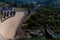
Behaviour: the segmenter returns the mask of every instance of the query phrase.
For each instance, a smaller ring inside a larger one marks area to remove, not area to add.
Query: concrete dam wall
[[[25,12],[23,11],[21,12],[16,12],[15,16],[12,17],[7,19],[8,20],[6,20],[2,22],[0,20],[0,33],[4,38],[8,39],[13,38],[15,34],[19,24],[25,14]]]

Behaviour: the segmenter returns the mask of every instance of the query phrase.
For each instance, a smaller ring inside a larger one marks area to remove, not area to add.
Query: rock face
[[[3,36],[2,39],[3,37],[7,39],[12,39],[14,36],[17,28],[21,20],[24,15],[24,12],[16,12],[16,15],[13,17],[8,19],[3,22],[0,22],[0,34]]]

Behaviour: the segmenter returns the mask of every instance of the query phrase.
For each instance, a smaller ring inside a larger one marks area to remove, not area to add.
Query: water
[[[17,0],[18,3],[19,1],[22,2],[27,2],[25,3],[30,2],[42,3],[47,3],[48,1],[48,3],[53,1],[51,0]],[[16,0],[15,1],[16,3]]]
[[[60,33],[55,33],[54,36],[55,34],[56,38],[60,38]]]
[[[53,1],[54,0],[0,0],[1,3],[1,1],[4,2],[9,2],[9,3],[13,2],[17,2],[17,3],[21,2],[25,3],[26,2],[31,2],[42,3],[49,3]]]

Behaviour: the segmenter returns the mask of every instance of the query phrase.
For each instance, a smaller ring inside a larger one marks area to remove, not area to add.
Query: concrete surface
[[[19,23],[24,15],[24,12],[16,12],[16,15],[13,17],[8,19],[3,22],[0,22],[0,33],[4,38],[9,39],[13,38],[14,36]]]

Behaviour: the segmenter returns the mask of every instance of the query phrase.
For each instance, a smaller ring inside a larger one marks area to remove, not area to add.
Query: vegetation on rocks
[[[59,33],[60,33],[60,24],[59,26],[60,22],[60,15],[59,11],[53,10],[55,9],[51,9],[47,8],[49,9],[45,8],[42,8],[38,9],[36,13],[33,13],[30,17],[25,23],[27,27],[27,28],[31,29],[29,28],[36,27],[42,27],[40,26],[45,27],[43,26],[48,25],[48,27],[52,29],[54,32]]]
[[[60,12],[59,11],[60,9],[45,8],[43,7],[41,8],[37,8],[39,9],[35,11],[38,11],[34,13],[28,18],[30,19],[27,19],[24,26],[22,26],[26,29],[31,29],[29,30],[38,29],[40,28],[41,31],[44,30],[44,29],[47,24],[49,28],[56,33],[60,33]],[[45,31],[41,32],[44,33],[44,32]],[[52,40],[51,37],[50,39]],[[54,37],[53,39],[55,40]],[[57,39],[56,38],[56,40],[57,40]]]

